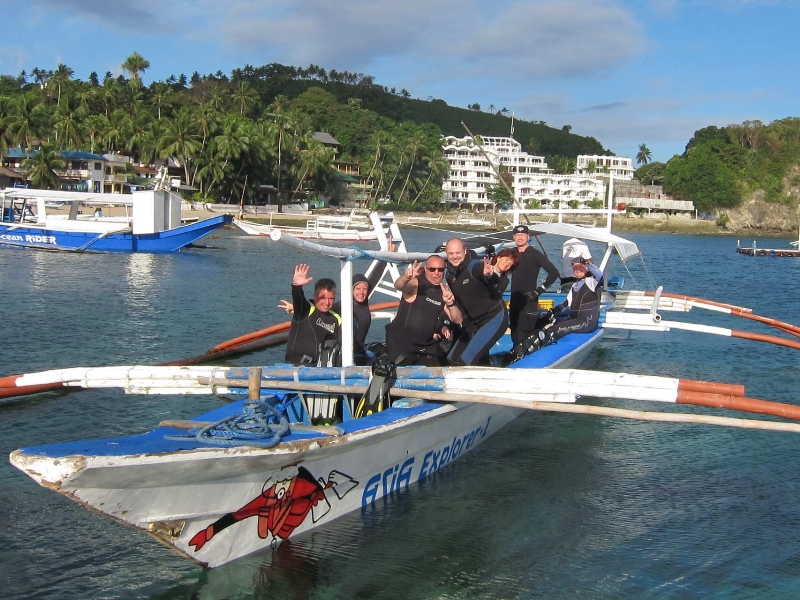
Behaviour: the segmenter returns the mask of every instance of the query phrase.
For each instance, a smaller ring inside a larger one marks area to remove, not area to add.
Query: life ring
[[[762,250],[760,251],[758,251],[757,254],[759,256],[766,256],[766,251]]]
[[[618,203],[617,208],[618,211],[622,211],[626,210],[626,204],[624,203]]]
[[[776,255],[777,254],[773,251],[772,250],[769,254],[770,257],[775,257]]]

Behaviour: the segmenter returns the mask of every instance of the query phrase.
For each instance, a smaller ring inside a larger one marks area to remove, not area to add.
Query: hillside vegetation
[[[697,131],[687,145],[684,153],[673,157],[666,164],[657,162],[644,165],[636,171],[636,177],[646,184],[653,183],[664,185],[665,191],[677,198],[691,200],[701,213],[722,213],[742,206],[744,201],[753,201],[793,208],[800,197],[800,118],[786,118],[766,125],[759,121],[747,121],[740,125],[732,125],[722,128],[711,126]]]
[[[508,109],[481,111],[476,104],[470,109],[450,107],[442,100],[416,100],[405,90],[399,91],[375,84],[372,77],[311,66],[305,69],[272,64],[256,68],[248,65],[229,74],[175,76],[144,86],[141,77],[151,64],[136,52],[121,66],[128,77],[91,74],[86,82],[74,77],[74,71],[62,63],[54,70],[33,69],[30,73],[0,76],[0,152],[12,147],[43,150],[26,162],[36,187],[58,184],[51,175],[59,160],[57,150],[80,150],[96,153],[118,153],[131,156],[137,164],[172,159],[182,168],[184,181],[198,189],[197,198],[228,202],[256,198],[262,186],[270,185],[280,190],[282,201],[331,193],[340,200],[346,192],[339,173],[331,167],[335,152],[312,137],[314,131],[328,132],[342,144],[336,159],[357,163],[374,191],[371,200],[384,197],[399,206],[417,209],[437,206],[441,198],[441,181],[450,171],[441,149],[440,135],[465,136],[462,120],[478,135],[509,135],[512,124]],[[514,121],[515,135],[529,151],[556,161],[563,156],[608,153],[596,139],[570,134],[568,125],[558,130],[539,122]]]

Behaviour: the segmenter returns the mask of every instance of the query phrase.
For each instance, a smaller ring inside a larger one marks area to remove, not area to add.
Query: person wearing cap
[[[565,301],[542,315],[542,320],[548,323],[545,327],[534,331],[529,335],[516,343],[514,348],[507,358],[506,364],[512,363],[528,354],[554,342],[570,333],[589,333],[597,329],[601,305],[601,282],[603,274],[597,266],[582,257],[574,257],[570,263],[576,281],[568,293]],[[569,317],[562,321],[556,321],[554,317],[569,308]]]
[[[515,344],[529,336],[535,330],[538,317],[538,298],[545,291],[559,278],[559,271],[548,258],[545,254],[529,245],[529,230],[526,225],[520,224],[514,227],[512,231],[512,237],[519,255],[519,260],[511,282],[511,297],[509,309],[509,318],[512,336],[512,340]],[[540,269],[545,269],[546,277],[542,284],[538,284]]]
[[[444,261],[439,255],[431,255],[423,265],[415,261],[395,283],[395,288],[403,293],[396,316],[386,327],[387,356],[398,365],[447,366],[446,353],[439,342],[444,339],[451,339],[452,333],[450,323],[458,324],[462,322],[462,313],[456,305],[454,296],[444,279],[446,266]]]
[[[578,280],[573,276],[572,265],[573,258],[584,258],[587,262],[592,262],[592,256],[586,243],[582,240],[578,238],[570,238],[563,243],[562,248],[562,265],[560,277],[562,285],[574,282]]]

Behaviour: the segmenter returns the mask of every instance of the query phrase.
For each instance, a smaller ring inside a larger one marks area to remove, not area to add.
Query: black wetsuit
[[[361,274],[354,275],[352,281],[354,289],[357,283],[366,283],[368,287],[367,298],[360,303],[353,298],[353,352],[355,364],[360,365],[368,364],[368,354],[366,348],[366,338],[369,332],[372,320],[369,296],[384,274],[389,263],[380,262],[368,278]],[[336,314],[341,314],[341,304],[337,302],[332,309]]]
[[[446,364],[446,356],[438,340],[433,339],[433,334],[441,331],[446,319],[442,291],[439,285],[433,285],[423,276],[419,276],[417,293],[414,301],[410,302],[401,299],[396,316],[386,327],[386,337],[387,353],[392,361],[405,365],[419,365],[434,366]]]
[[[495,273],[487,277],[483,274],[484,264],[482,260],[464,261],[458,268],[448,273],[448,282],[464,318],[461,333],[455,341],[447,358],[452,364],[473,365],[488,362],[489,350],[505,332],[508,326],[508,315],[498,287],[501,278]]]
[[[315,306],[305,298],[302,286],[291,285],[294,314],[293,315],[286,347],[285,360],[296,365],[316,365],[318,357],[319,345],[327,338],[336,338],[341,344],[341,316],[332,310],[327,313],[323,313],[317,310]]]
[[[588,333],[594,331],[598,326],[598,320],[601,307],[601,288],[600,284],[603,274],[594,264],[588,263],[586,265],[592,277],[586,277],[578,280],[569,291],[567,298],[562,304],[555,308],[553,312],[559,312],[569,307],[569,318],[558,322],[551,330],[555,339],[559,339],[570,333]]]
[[[531,334],[535,329],[538,316],[538,296],[553,284],[559,277],[560,273],[546,255],[530,246],[523,252],[519,252],[520,258],[511,281],[511,297],[509,311],[509,319],[512,332],[512,338],[515,343]],[[542,285],[538,286],[539,273],[542,268],[546,271],[547,276]]]

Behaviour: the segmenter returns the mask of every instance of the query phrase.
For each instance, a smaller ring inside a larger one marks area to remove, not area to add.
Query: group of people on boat
[[[575,238],[564,242],[561,273],[546,255],[530,245],[530,233],[527,225],[518,225],[511,231],[515,246],[480,258],[458,238],[450,239],[445,246],[446,259],[435,253],[423,263],[415,261],[393,284],[402,295],[396,316],[386,327],[386,343],[379,349],[367,349],[366,339],[371,323],[369,294],[382,276],[384,268],[375,269],[369,279],[363,275],[353,276],[354,354],[356,364],[369,364],[377,352],[385,353],[394,364],[432,366],[489,364],[489,351],[511,326],[513,348],[504,361],[509,364],[570,333],[593,331],[598,325],[602,271],[595,266],[585,243]],[[336,283],[324,277],[315,283],[313,300],[306,299],[302,287],[312,281],[307,264],[296,265],[292,280],[292,302],[282,301],[281,306],[293,315],[286,350],[286,361],[297,365],[330,366],[339,364],[342,320],[336,299]],[[563,284],[572,284],[564,303],[543,312],[539,309],[539,297],[559,279]],[[511,300],[507,307],[502,295],[510,285]],[[559,321],[556,316],[568,310],[568,318]],[[546,274],[539,284],[540,271]]]

